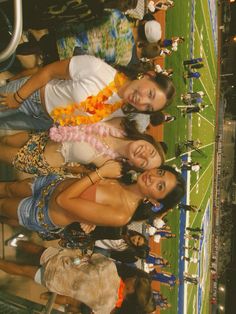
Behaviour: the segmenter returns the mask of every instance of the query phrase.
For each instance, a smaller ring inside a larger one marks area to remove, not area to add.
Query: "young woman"
[[[24,265],[0,259],[0,269],[10,274],[28,277],[45,286],[51,291],[56,293],[60,296],[67,296],[66,301],[75,307],[79,305],[79,301],[84,303],[90,307],[95,314],[110,314],[113,309],[117,307],[121,309],[128,304],[133,313],[139,313],[134,310],[140,308],[145,313],[152,312],[155,308],[153,300],[151,285],[150,279],[146,273],[133,267],[127,267],[122,265],[117,265],[106,257],[99,254],[94,254],[91,256],[84,256],[77,250],[58,249],[50,247],[45,250],[44,248],[39,246],[33,247],[33,243],[30,243],[30,248],[35,253],[41,253],[38,258],[38,262],[41,266]]]
[[[163,257],[159,256],[158,255],[154,253],[150,253],[147,257],[146,259],[146,263],[149,264],[151,264],[154,268],[155,266],[162,267],[170,267],[170,262],[169,264],[168,260],[164,259]]]
[[[155,268],[153,271],[148,274],[150,274],[153,281],[158,281],[165,285],[170,286],[168,287],[173,288],[178,281],[177,279],[176,281],[176,276],[174,274],[167,272],[158,272]]]
[[[148,113],[161,110],[168,104],[174,95],[175,91],[172,81],[164,75],[148,72],[135,79],[130,79],[125,76],[101,60],[92,56],[76,56],[68,60],[59,61],[51,64],[41,69],[29,79],[25,78],[11,82],[0,88],[0,121],[8,116],[12,116],[19,112],[26,114],[32,118],[46,116],[51,120],[62,125],[71,125],[90,124],[103,120],[126,115],[132,111]],[[48,123],[41,127],[48,128]],[[127,107],[128,103],[132,107]]]
[[[0,182],[0,213],[1,215],[17,222],[28,229],[46,234],[57,230],[73,222],[77,221],[83,223],[107,226],[122,226],[126,224],[131,220],[143,220],[151,216],[155,216],[159,213],[171,208],[177,204],[185,193],[185,185],[181,176],[172,167],[164,166],[146,171],[137,176],[137,182],[129,185],[108,178],[120,177],[121,171],[121,167],[118,162],[110,161],[98,169],[81,179],[72,178],[64,179],[56,175],[51,175],[34,179],[28,179],[18,182]]]
[[[117,158],[127,160],[129,164],[139,169],[149,169],[160,166],[164,162],[166,149],[165,144],[156,142],[150,135],[139,133],[135,128],[135,123],[127,120],[114,119],[109,121],[86,126],[81,129],[74,127],[66,127],[54,128],[50,130],[51,140],[47,132],[43,132],[32,134],[26,132],[5,136],[0,139],[0,147],[1,153],[0,160],[11,164],[17,169],[24,172],[39,175],[46,175],[52,173],[74,173],[78,170],[77,163],[85,165],[92,163],[99,168],[106,160]]]
[[[120,227],[122,233],[115,236],[115,232],[117,228],[110,228],[106,227],[105,230],[110,229],[113,236],[112,238],[108,236],[102,239],[95,241],[94,252],[100,253],[105,255],[117,261],[125,263],[133,263],[137,262],[139,258],[144,259],[148,254],[149,249],[148,246],[148,242],[144,235],[143,235],[138,232],[132,230],[128,230],[126,226],[121,228]],[[102,227],[95,227],[96,234],[97,233],[96,229],[100,229]]]

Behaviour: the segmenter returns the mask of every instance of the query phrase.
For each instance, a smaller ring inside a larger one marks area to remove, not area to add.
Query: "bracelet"
[[[102,176],[101,175],[99,172],[99,171],[96,167],[95,171],[98,176],[101,180],[102,180],[106,179]]]
[[[20,104],[22,103],[18,101],[16,97],[16,94],[14,92],[13,96],[14,100],[19,104]]]
[[[94,183],[90,176],[88,175],[90,174],[85,175],[89,178],[90,182],[94,185]]]
[[[25,99],[20,96],[18,91],[16,91],[16,95],[22,100],[20,101],[25,101]]]

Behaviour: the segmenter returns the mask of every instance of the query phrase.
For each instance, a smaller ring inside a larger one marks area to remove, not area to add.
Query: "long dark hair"
[[[143,220],[150,218],[153,219],[159,214],[162,214],[172,208],[176,206],[184,195],[186,191],[185,186],[186,184],[183,178],[180,173],[176,171],[173,167],[166,165],[162,165],[157,169],[160,169],[171,172],[176,178],[177,183],[173,190],[164,198],[159,200],[157,199],[162,205],[163,207],[158,213],[158,214],[154,212],[152,210],[153,205],[151,202],[147,202],[143,200],[141,200],[132,218],[132,221],[136,221]],[[130,184],[135,183],[135,181],[130,179],[130,177],[128,181],[127,178],[125,174],[121,179],[122,182],[126,184]]]
[[[147,257],[149,251],[148,242],[147,238],[142,234],[134,230],[128,230],[128,241],[127,241],[129,245],[133,250],[136,257],[143,259]],[[139,246],[135,246],[130,239],[130,238],[134,236],[138,236],[142,237],[144,241],[143,245]]]
[[[140,314],[149,313],[154,311],[156,307],[153,297],[151,285],[151,281],[149,275],[145,272],[139,269],[123,264],[116,264],[118,275],[124,280],[132,277],[136,277],[134,289],[135,289],[135,292],[127,296],[123,302],[121,308],[115,310],[115,314],[125,314],[131,313]]]
[[[124,263],[132,263],[137,262],[139,258],[143,259],[147,258],[148,255],[150,250],[148,245],[148,241],[144,235],[136,231],[132,230],[127,230],[125,240],[128,246],[126,249],[122,251],[110,250],[110,257],[115,260]],[[132,237],[137,235],[143,238],[144,242],[143,245],[139,246],[135,246],[130,239]]]
[[[126,136],[125,136],[127,139],[136,141],[137,140],[143,140],[148,142],[153,145],[159,154],[161,158],[162,163],[164,163],[165,159],[165,155],[167,152],[167,145],[163,142],[157,142],[151,135],[144,133],[140,133],[137,128],[137,125],[135,120],[130,120],[127,118],[123,118],[121,122],[121,125],[126,134]]]
[[[118,66],[114,67],[119,71],[122,72],[131,80],[135,80],[140,74],[147,75],[151,81],[152,80],[156,84],[165,95],[167,100],[165,105],[164,106],[160,111],[169,105],[175,95],[175,88],[172,79],[166,75],[165,75],[161,73],[157,73],[153,70],[153,66],[149,64],[143,63],[140,62],[140,64],[136,64],[133,66],[124,67],[122,66]],[[136,108],[129,104],[125,104],[122,108],[125,114],[134,113],[140,113]],[[146,114],[151,114],[154,112],[145,111],[147,112],[141,112],[141,113]],[[148,72],[152,70],[152,73]]]

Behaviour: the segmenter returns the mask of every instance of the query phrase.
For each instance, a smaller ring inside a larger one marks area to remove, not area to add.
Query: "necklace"
[[[122,73],[116,73],[114,80],[110,83],[102,90],[95,96],[89,96],[83,101],[79,103],[75,103],[67,106],[65,108],[60,106],[53,109],[51,116],[54,122],[62,126],[69,125],[74,126],[84,124],[88,124],[95,123],[105,118],[118,109],[123,105],[123,100],[118,101],[113,104],[106,103],[107,101],[112,95],[118,91],[121,86],[127,81],[127,77]],[[78,110],[88,114],[87,116],[79,114]]]
[[[103,155],[109,156],[111,159],[115,159],[121,155],[115,151],[103,139],[110,136],[113,137],[122,138],[126,135],[124,131],[110,125],[107,125],[103,123],[96,123],[91,125],[69,126],[55,126],[50,129],[49,135],[52,140],[56,142],[85,142],[89,144],[97,151]]]

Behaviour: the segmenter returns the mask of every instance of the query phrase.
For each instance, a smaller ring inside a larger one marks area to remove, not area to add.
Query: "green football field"
[[[198,173],[192,172],[187,174],[187,192],[186,203],[196,205],[203,210],[199,213],[192,213],[186,215],[186,226],[195,227],[204,226],[203,239],[197,244],[200,250],[198,254],[199,264],[183,262],[185,272],[199,275],[199,285],[187,284],[182,282],[171,290],[161,284],[161,291],[167,298],[172,307],[162,313],[185,313],[189,314],[200,313],[208,314],[209,310],[209,303],[210,281],[209,261],[211,249],[211,227],[213,199],[214,160],[216,129],[216,103],[217,69],[217,53],[213,44],[217,47],[217,41],[214,35],[213,27],[217,30],[215,19],[217,12],[216,0],[175,0],[175,7],[168,10],[166,18],[166,39],[176,35],[185,37],[185,42],[179,46],[177,52],[173,52],[171,56],[165,58],[165,68],[174,68],[173,79],[177,90],[177,94],[173,103],[166,111],[177,117],[176,121],[166,124],[164,128],[164,140],[168,145],[168,164],[180,166],[182,155],[176,158],[175,155],[176,143],[180,143],[189,139],[199,139],[201,143],[200,148],[205,156],[201,155],[197,152],[184,149],[183,154],[193,161],[199,162],[202,167]],[[161,254],[171,262],[171,268],[166,270],[181,278],[179,264],[182,254],[191,257],[194,253],[188,250],[183,251],[183,231],[180,226],[180,211],[174,210],[168,217],[168,222],[173,232],[177,234],[177,239],[163,240],[161,244]],[[205,91],[204,101],[210,106],[200,113],[194,113],[185,117],[181,117],[181,112],[176,106],[181,105],[180,94],[190,91]],[[182,61],[193,57],[203,57],[205,67],[199,70],[201,78],[184,81],[183,76],[184,69]],[[185,246],[193,246],[193,240],[184,240]],[[179,295],[179,288],[182,284],[183,293]],[[182,231],[182,242],[180,240]]]

